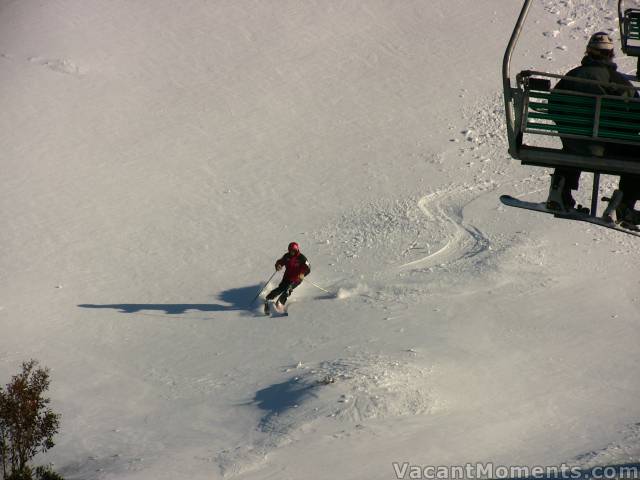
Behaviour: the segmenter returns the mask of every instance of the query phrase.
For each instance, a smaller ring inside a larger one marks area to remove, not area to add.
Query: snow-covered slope
[[[64,415],[57,446],[39,462],[52,462],[67,479],[277,479],[394,478],[393,462],[427,466],[488,462],[504,465],[601,465],[639,462],[640,387],[638,241],[621,233],[503,207],[497,200],[503,192],[537,200],[547,194],[548,171],[520,166],[506,155],[500,72],[501,57],[520,7],[519,2],[442,0],[425,1],[127,1],[0,1],[0,225],[0,381],[5,384],[24,359],[34,357],[52,369],[52,406]],[[600,29],[616,31],[615,0],[541,1],[533,7],[513,65],[562,72],[578,62],[589,34]],[[289,317],[264,317],[252,300],[291,240],[298,241],[312,264],[312,276],[292,296]],[[634,60],[619,58],[620,69],[630,72]],[[602,181],[603,193],[612,191],[616,178]]]

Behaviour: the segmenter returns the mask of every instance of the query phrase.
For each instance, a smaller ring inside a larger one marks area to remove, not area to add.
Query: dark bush
[[[36,480],[64,480],[62,476],[53,471],[50,467],[40,466],[36,468]]]
[[[33,472],[27,464],[37,453],[44,452],[54,446],[53,437],[58,431],[60,416],[49,409],[50,398],[43,397],[49,386],[49,370],[45,368],[39,368],[37,361],[32,360],[23,363],[21,373],[15,375],[5,389],[0,388],[0,464],[3,480],[32,480]],[[37,469],[36,474],[41,478],[55,479],[57,477],[41,477],[45,474],[54,473],[47,469],[41,469],[41,475]]]

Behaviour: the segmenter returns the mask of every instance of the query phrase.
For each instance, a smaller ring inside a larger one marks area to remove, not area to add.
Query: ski
[[[554,210],[547,208],[545,202],[531,202],[518,199],[509,195],[501,195],[500,200],[503,204],[512,207],[521,208],[554,215],[555,218],[582,221],[636,236],[640,236],[640,232],[635,225],[631,225],[624,223],[618,224],[609,218],[605,218],[592,216],[583,211],[573,209],[565,212]]]
[[[288,316],[288,313],[286,307],[278,302],[272,302],[266,301],[264,305],[264,316]]]

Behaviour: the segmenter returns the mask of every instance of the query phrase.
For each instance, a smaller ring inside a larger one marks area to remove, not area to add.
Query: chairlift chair
[[[625,8],[625,4],[624,0],[619,0],[618,5],[618,13],[619,19],[622,50],[626,55],[638,58],[636,77],[640,81],[640,8]]]
[[[629,96],[598,95],[552,89],[552,83],[568,77],[544,72],[525,70],[516,75],[515,84],[512,84],[510,70],[511,58],[533,0],[525,0],[504,55],[502,69],[505,113],[510,155],[523,164],[550,168],[561,167],[572,167],[593,173],[590,216],[596,216],[600,175],[640,174],[640,162],[629,157],[613,156],[604,152],[600,155],[586,155],[567,152],[560,147],[550,147],[540,140],[549,136],[579,139],[607,144],[625,144],[637,146],[640,158],[640,99],[632,98],[639,88],[629,87]],[[571,77],[571,81],[585,82],[605,87],[614,85]],[[638,33],[638,20],[628,20],[629,31]],[[626,10],[626,18],[634,18],[635,12]],[[618,89],[627,87],[615,85]]]

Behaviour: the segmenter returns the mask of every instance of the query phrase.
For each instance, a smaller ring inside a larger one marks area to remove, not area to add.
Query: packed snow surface
[[[21,0],[0,2],[0,283],[0,384],[6,384],[22,362],[33,357],[51,369],[51,406],[63,415],[56,447],[35,461],[49,463],[67,479],[395,479],[398,465],[571,465],[581,468],[640,463],[640,245],[637,238],[602,228],[501,206],[500,194],[543,200],[548,188],[549,170],[522,166],[507,156],[500,74],[502,55],[521,5],[518,1],[408,0],[316,1]],[[527,67],[559,73],[579,64],[589,34],[601,29],[619,35],[615,0],[535,1],[513,61],[513,72]],[[263,317],[260,301],[251,302],[273,272],[273,263],[295,239],[311,262],[312,274],[291,298],[288,316]],[[610,194],[618,179],[604,176],[600,194]],[[619,70],[632,72],[636,60],[618,56]],[[584,174],[579,200],[586,202],[590,175]]]

